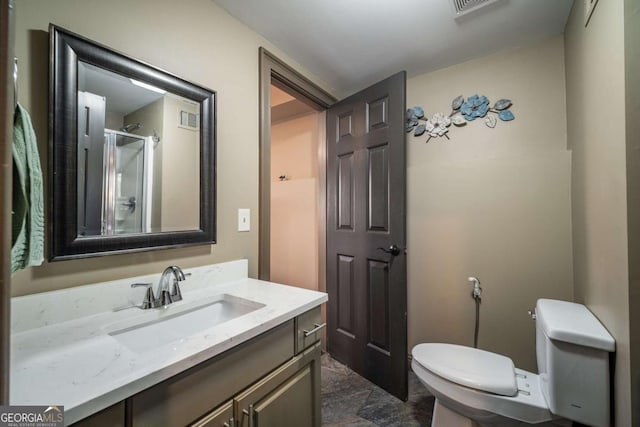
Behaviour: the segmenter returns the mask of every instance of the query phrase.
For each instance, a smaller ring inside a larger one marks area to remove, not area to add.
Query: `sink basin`
[[[112,325],[108,329],[108,334],[126,347],[136,352],[141,353],[172,343],[178,344],[193,335],[215,326],[247,314],[265,306],[264,304],[227,294],[221,294],[201,302],[197,305],[170,306],[166,309],[152,309],[143,315]]]

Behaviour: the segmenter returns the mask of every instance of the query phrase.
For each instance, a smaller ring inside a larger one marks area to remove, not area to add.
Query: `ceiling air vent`
[[[497,2],[502,0],[451,0],[454,17],[458,18]]]

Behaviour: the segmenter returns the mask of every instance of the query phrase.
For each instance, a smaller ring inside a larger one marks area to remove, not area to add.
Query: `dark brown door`
[[[328,334],[327,349],[332,356],[360,374],[404,401],[407,397],[406,260],[405,251],[405,146],[404,124],[406,72],[401,72],[343,100],[330,108],[327,113],[327,250]]]

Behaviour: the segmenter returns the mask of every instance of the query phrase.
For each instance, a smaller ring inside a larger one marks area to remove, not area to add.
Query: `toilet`
[[[515,367],[511,359],[501,355],[470,347],[440,343],[427,343],[416,345],[412,350],[412,368],[419,379],[436,398],[432,427],[511,426],[533,424],[540,426],[570,425],[573,420],[590,426],[605,427],[610,423],[609,353],[615,351],[615,341],[599,321],[584,305],[559,300],[539,299],[536,305],[536,353],[539,374],[535,374]]]

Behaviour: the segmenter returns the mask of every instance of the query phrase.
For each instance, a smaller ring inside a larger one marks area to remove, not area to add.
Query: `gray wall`
[[[627,248],[627,199],[625,111],[625,78],[623,1],[599,1],[587,27],[584,21],[584,2],[576,0],[567,24],[565,36],[567,93],[567,121],[568,145],[572,152],[572,214],[575,299],[587,305],[603,323],[616,340],[616,370],[614,382],[616,426],[631,426],[629,311],[629,256]]]
[[[15,2],[6,0],[0,0],[0,98],[1,102],[0,108],[0,266],[0,352],[3,356],[0,360],[0,405],[9,405],[9,357],[5,357],[10,353],[10,291],[11,277],[10,273],[11,231],[11,201],[12,193],[11,189],[12,181],[12,145],[14,100],[13,77],[13,48],[14,14],[12,8]]]
[[[625,79],[626,109],[627,201],[629,248],[629,280],[630,346],[631,400],[633,421],[637,424],[640,420],[640,41],[640,0],[625,0]]]
[[[407,92],[408,106],[422,105],[429,114],[450,112],[452,99],[459,95],[485,94],[493,102],[505,97],[513,100],[514,122],[499,122],[492,130],[480,119],[460,128],[450,127],[450,141],[443,138],[425,143],[426,137],[407,136],[408,222],[409,346],[422,342],[449,342],[466,345],[473,345],[475,307],[467,277],[478,276],[484,289],[480,317],[479,348],[508,355],[521,368],[536,372],[534,323],[526,313],[542,297],[570,300],[572,295],[570,204],[570,154],[566,149],[566,130],[563,37],[559,36],[534,45],[489,56],[409,79]]]

